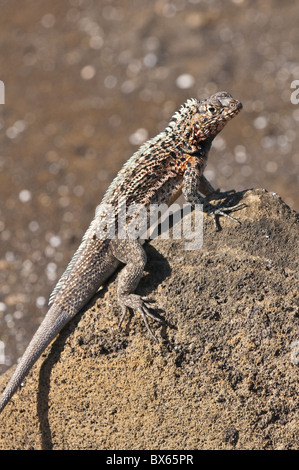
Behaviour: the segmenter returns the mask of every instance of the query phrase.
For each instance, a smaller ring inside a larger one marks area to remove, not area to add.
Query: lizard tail
[[[0,414],[15,392],[21,384],[23,380],[31,368],[40,356],[44,350],[61,330],[65,324],[69,321],[72,316],[64,312],[54,304],[50,308],[44,319],[34,335],[25,352],[17,366],[2,395],[0,398]]]

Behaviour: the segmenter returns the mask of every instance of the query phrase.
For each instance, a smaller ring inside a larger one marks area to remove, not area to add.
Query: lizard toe
[[[156,341],[158,341],[157,337],[153,333],[149,325],[147,318],[148,317],[155,321],[162,323],[165,321],[157,315],[159,314],[153,312],[159,310],[159,307],[150,305],[156,300],[148,297],[142,297],[138,295],[134,294],[129,294],[118,299],[122,309],[122,315],[119,323],[119,327],[121,325],[126,314],[128,308],[132,309],[139,312],[151,337]]]

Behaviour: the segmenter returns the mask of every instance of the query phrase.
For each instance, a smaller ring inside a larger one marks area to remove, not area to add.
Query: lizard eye
[[[211,112],[213,115],[215,113],[216,109],[214,107],[210,106],[208,109],[210,113]]]

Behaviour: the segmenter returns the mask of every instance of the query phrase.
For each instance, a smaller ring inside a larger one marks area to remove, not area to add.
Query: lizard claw
[[[151,337],[156,341],[159,341],[152,331],[149,325],[147,317],[153,318],[152,319],[161,323],[165,321],[155,314],[150,311],[153,310],[158,310],[158,307],[154,307],[150,304],[154,302],[154,300],[148,297],[142,297],[138,295],[134,294],[130,294],[124,297],[124,296],[120,297],[119,302],[121,305],[122,311],[122,315],[119,322],[119,327],[120,327],[127,312],[127,309],[130,308],[139,312]]]
[[[241,224],[241,222],[237,219],[226,213],[239,208],[246,205],[244,203],[240,203],[233,206],[228,207],[222,206],[215,206],[209,205],[207,212],[208,212],[208,215],[212,216],[216,229],[220,228],[219,227],[216,216],[223,216],[230,219],[239,224]]]

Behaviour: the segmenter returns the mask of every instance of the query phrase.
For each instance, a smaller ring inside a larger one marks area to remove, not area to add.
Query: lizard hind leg
[[[125,266],[120,273],[119,278],[117,291],[119,304],[122,310],[122,314],[120,319],[119,326],[121,325],[127,312],[128,308],[139,312],[152,339],[159,341],[153,333],[149,325],[147,317],[164,324],[164,321],[158,316],[151,311],[154,310],[158,310],[158,307],[154,307],[150,304],[154,301],[148,297],[141,296],[134,293],[142,276],[145,265],[147,260],[145,251],[138,240],[129,239],[113,241],[112,246],[111,246],[113,255],[121,262],[125,264]]]

